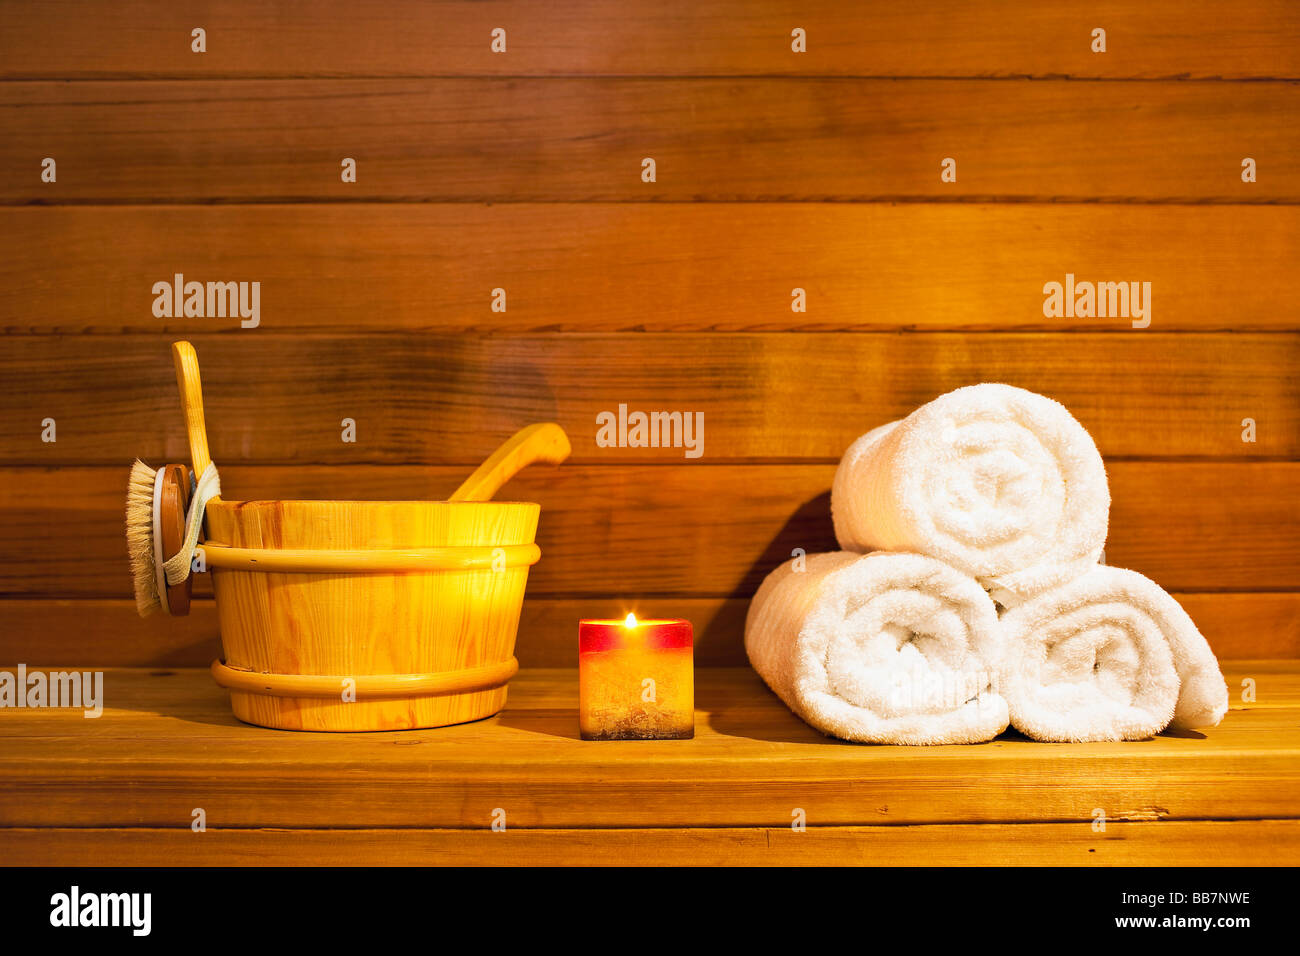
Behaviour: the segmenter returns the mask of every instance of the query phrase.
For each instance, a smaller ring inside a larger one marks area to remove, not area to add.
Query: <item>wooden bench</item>
[[[75,710],[1,710],[0,727],[0,863],[82,865],[370,864],[873,864],[1257,865],[1294,862],[1300,856],[1300,661],[1238,661],[1226,666],[1234,704],[1221,726],[1203,732],[1171,734],[1141,743],[1040,745],[1009,732],[987,746],[918,748],[860,746],[825,738],[792,715],[748,668],[699,668],[695,740],[666,742],[583,742],[577,738],[576,670],[527,669],[513,679],[507,709],[493,719],[437,730],[334,735],[278,732],[241,724],[232,717],[225,696],[204,669],[106,671],[106,708],[96,721]],[[1240,702],[1245,678],[1255,681],[1255,702]],[[207,831],[192,830],[199,809]]]

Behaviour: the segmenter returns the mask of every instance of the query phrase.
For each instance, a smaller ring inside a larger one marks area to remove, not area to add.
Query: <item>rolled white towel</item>
[[[1110,498],[1103,462],[1091,437],[1062,405],[1041,395],[1003,384],[982,384],[957,389],[922,406],[902,420],[879,427],[856,440],[843,457],[834,479],[831,502],[836,537],[842,549],[863,552],[879,550],[916,552],[932,556],[978,579],[999,603],[1009,607],[1081,573],[1099,560],[1106,539]]]
[[[1100,565],[1084,575],[1002,614],[998,687],[1009,703],[1012,726],[1034,739],[1046,741],[1099,741],[1145,739],[1170,726],[1185,729],[1217,725],[1228,709],[1227,689],[1214,653],[1182,607],[1158,585],[1134,571]]]
[[[744,638],[750,661],[762,678],[798,716],[823,733],[854,741],[902,744],[983,743],[1003,731],[1009,722],[1006,701],[991,688],[993,643],[999,633],[995,605],[975,581],[934,559],[912,554],[859,554],[837,552],[796,558],[771,572],[750,604]]]

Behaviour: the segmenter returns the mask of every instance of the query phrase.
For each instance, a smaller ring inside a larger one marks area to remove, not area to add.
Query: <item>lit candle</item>
[[[579,622],[580,730],[584,740],[681,739],[694,736],[693,662],[693,632],[689,620],[638,620],[630,612],[624,620],[583,620]]]

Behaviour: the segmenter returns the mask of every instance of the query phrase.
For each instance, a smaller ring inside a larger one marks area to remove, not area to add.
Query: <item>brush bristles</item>
[[[154,490],[156,471],[137,459],[131,467],[126,500],[126,536],[137,610],[142,618],[161,608],[161,598],[158,592],[153,541],[153,522]]]

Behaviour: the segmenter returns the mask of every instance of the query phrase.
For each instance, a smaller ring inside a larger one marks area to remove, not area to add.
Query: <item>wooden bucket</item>
[[[225,660],[211,666],[217,682],[229,689],[236,718],[270,728],[315,731],[363,731],[437,727],[487,717],[505,706],[508,679],[517,671],[514,644],[529,566],[541,556],[534,540],[540,509],[537,504],[504,502],[214,501],[206,509],[209,534],[202,551],[213,578]]]

